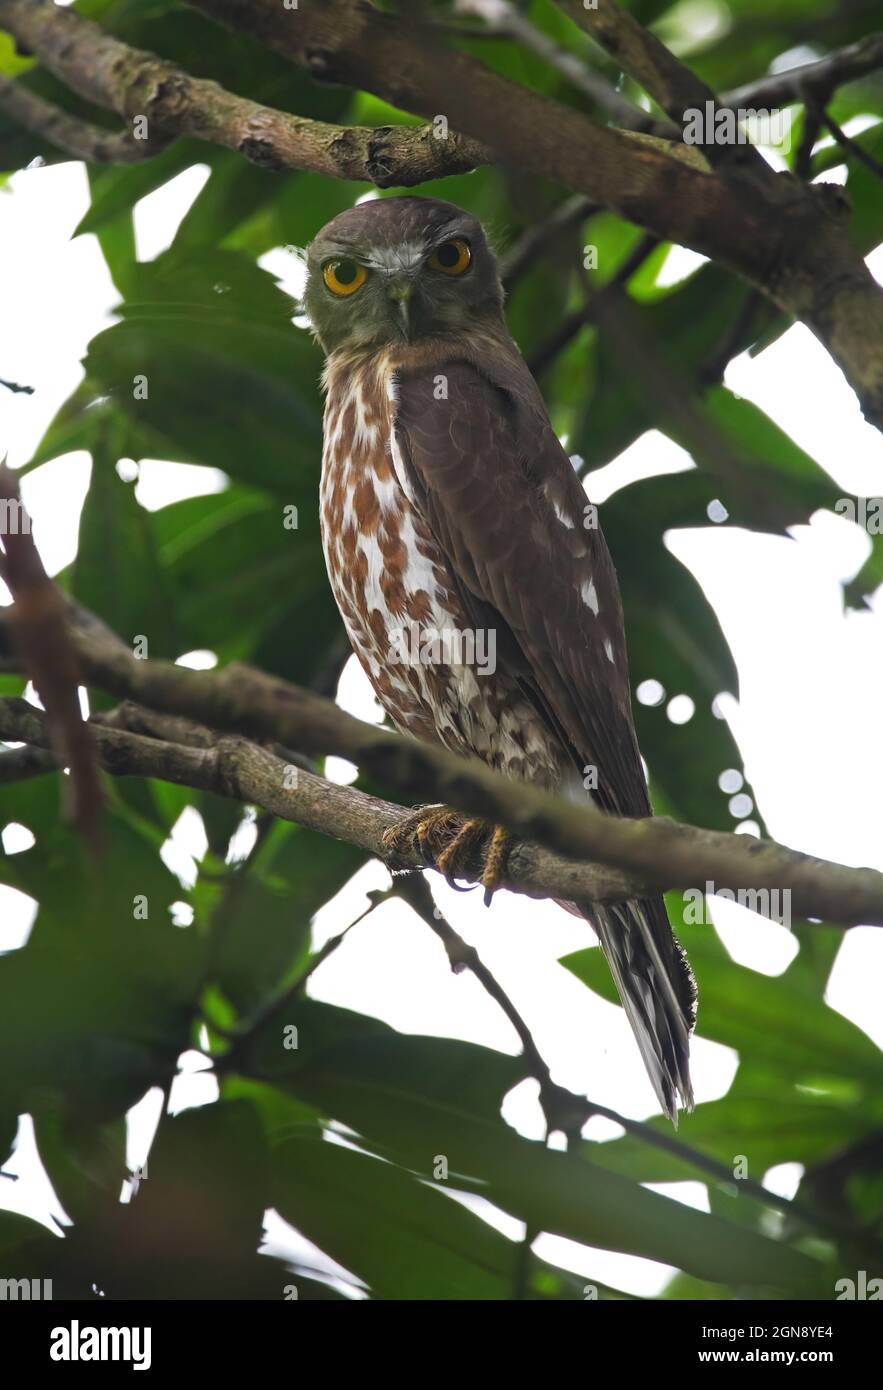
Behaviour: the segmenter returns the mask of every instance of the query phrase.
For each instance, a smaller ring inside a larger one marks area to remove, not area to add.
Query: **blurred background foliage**
[[[286,1051],[267,1001],[311,967],[310,919],[363,862],[357,850],[260,817],[254,849],[240,862],[229,851],[244,809],[179,787],[129,779],[110,786],[110,853],[98,884],[59,819],[59,780],[51,775],[3,788],[3,816],[35,834],[33,848],[0,860],[2,879],[40,904],[28,944],[0,960],[0,1163],[13,1145],[19,1114],[33,1115],[40,1156],[72,1224],[61,1241],[26,1218],[0,1212],[1,1275],[53,1277],[58,1296],[279,1298],[293,1280],[302,1299],[344,1296],[306,1264],[289,1271],[258,1251],[264,1210],[274,1208],[377,1298],[582,1299],[583,1279],[541,1262],[444,1194],[450,1187],[479,1194],[537,1231],[660,1260],[679,1270],[667,1298],[831,1296],[835,1270],[879,1265],[883,1058],[822,996],[842,934],[798,924],[799,954],[774,980],[734,963],[711,928],[681,927],[701,988],[700,1034],[737,1049],[740,1068],[726,1098],[698,1106],[681,1137],[723,1167],[714,1177],[683,1154],[632,1135],[555,1152],[520,1137],[500,1117],[501,1100],[526,1074],[524,1060],[465,1042],[400,1034],[380,1021],[296,995],[283,1017],[299,1029],[299,1049]],[[320,556],[316,501],[321,443],[320,353],[260,257],[276,247],[297,247],[370,186],[258,170],[231,153],[183,139],[144,165],[90,169],[91,205],[76,234],[97,236],[120,298],[115,321],[89,344],[83,382],[53,421],[28,468],[81,448],[94,460],[75,560],[59,582],[125,637],[149,634],[150,656],[172,658],[203,648],[331,693],[347,652]],[[716,694],[738,690],[733,660],[703,590],[664,545],[667,531],[727,522],[778,534],[838,497],[836,483],[762,412],[721,384],[727,358],[770,343],[787,325],[726,271],[707,263],[668,289],[656,284],[668,247],[649,247],[598,323],[587,313],[558,352],[549,352],[562,325],[629,261],[643,233],[609,213],[581,214],[549,238],[510,286],[509,323],[527,359],[536,363],[555,426],[591,473],[653,428],[691,449],[696,468],[622,486],[600,509],[623,587],[633,679],[690,695],[697,711],[686,727],[666,720],[663,705],[635,707],[656,808],[707,827],[734,828],[717,776],[742,764],[727,725],[711,712]],[[804,62],[863,37],[879,17],[878,0],[704,0],[700,5],[651,0],[630,7],[720,92],[757,77],[798,48]],[[322,120],[375,125],[412,119],[364,93],[319,86],[269,52],[170,0],[80,0],[76,7],[124,38],[253,98]],[[570,195],[511,169],[489,168],[415,189],[460,203],[485,219],[504,259]],[[179,1055],[191,1046],[215,1054],[220,1101],[163,1119],[136,1199],[120,1205],[127,1111],[152,1085],[167,1089]],[[195,163],[211,171],[168,248],[149,263],[136,260],[133,205]],[[223,470],[225,490],[145,511],[117,461],[161,458]],[[772,1210],[725,1179],[736,1154],[750,1154],[753,1173],[788,1162],[806,1165],[799,1196],[810,1222]],[[578,107],[587,104],[557,73],[508,41],[459,33],[458,41],[503,73]],[[844,163],[857,236],[868,251],[883,239],[881,185],[855,157],[824,147],[813,171]],[[186,805],[202,814],[210,846],[189,890],[162,863],[158,852]],[[879,76],[842,87],[829,108],[836,121],[870,117],[859,143],[883,154],[883,85]],[[69,110],[111,124],[0,37],[0,67]],[[536,24],[617,80],[603,56],[546,0],[525,7]],[[6,174],[53,152],[0,116],[0,166]],[[712,1213],[696,1212],[641,1185],[687,1179],[707,1181]],[[614,998],[608,970],[594,948],[563,962],[590,989]],[[846,598],[857,606],[882,578],[880,540]],[[664,360],[675,373],[674,395],[649,388],[644,366]],[[357,1148],[321,1142],[330,1121],[357,1135]],[[637,366],[624,370],[622,325],[642,346]],[[449,1182],[434,1181],[433,1156],[457,1152]],[[149,920],[133,921],[133,894],[149,897]],[[192,925],[173,925],[172,903],[192,908]],[[582,271],[584,246],[598,247],[598,270]],[[284,529],[282,508],[294,504],[300,529]],[[150,382],[146,400],[132,395],[136,374]],[[2,676],[3,694],[21,693],[21,681]]]

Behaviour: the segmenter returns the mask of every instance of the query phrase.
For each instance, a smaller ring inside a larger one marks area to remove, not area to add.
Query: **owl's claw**
[[[408,857],[416,853],[440,871],[452,887],[457,888],[456,877],[473,878],[480,867],[485,905],[489,905],[494,893],[503,880],[512,838],[505,829],[481,819],[467,816],[448,807],[437,805],[417,808],[414,813],[383,834],[384,845],[394,858],[398,855]]]
[[[482,877],[484,892],[483,898],[485,906],[490,906],[493,894],[503,881],[512,844],[512,837],[504,827],[495,824],[490,842],[485,853]]]
[[[459,832],[464,819],[462,815],[443,805],[416,806],[412,813],[384,832],[382,838],[384,847],[392,858],[408,860],[416,856],[423,858],[430,865],[434,865],[440,848]]]

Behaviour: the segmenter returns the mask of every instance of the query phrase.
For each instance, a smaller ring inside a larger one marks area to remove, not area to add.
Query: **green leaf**
[[[158,858],[155,847],[117,817],[107,817],[107,867],[97,874],[65,827],[58,824],[58,778],[55,774],[5,789],[8,815],[32,829],[38,841],[28,850],[0,860],[0,877],[39,901],[39,912],[27,945],[0,958],[0,1050],[16,1062],[5,1082],[18,1111],[56,1112],[60,1100],[98,1124],[123,1114],[153,1084],[162,1083],[173,1073],[178,1055],[188,1046],[202,965],[200,944],[195,934],[171,926],[167,905],[181,894],[180,886]],[[135,917],[136,897],[148,908],[145,921]]]
[[[403,1037],[373,1020],[301,999],[242,1059],[241,1070],[279,1085],[360,1133],[366,1146],[431,1181],[440,1155],[447,1161],[451,1187],[479,1193],[532,1226],[603,1248],[616,1249],[671,1263],[704,1279],[736,1285],[777,1285],[804,1293],[816,1277],[814,1263],[796,1252],[665,1199],[580,1158],[556,1153],[521,1138],[504,1124],[497,1113],[506,1074],[511,1086],[523,1071],[523,1062],[452,1040]],[[285,1051],[282,1026],[293,1023],[298,1027],[298,1050]]]
[[[168,253],[153,263],[137,266],[130,297],[120,309],[124,321],[98,335],[90,345],[85,367],[101,394],[110,394],[139,428],[147,427],[164,450],[162,456],[211,465],[247,482],[274,488],[289,503],[314,510],[318,466],[321,455],[321,408],[316,385],[321,359],[307,335],[290,326],[291,303],[269,276],[232,251],[207,251],[196,254]]]
[[[103,1212],[88,1228],[72,1233],[71,1265],[76,1275],[97,1285],[108,1298],[224,1299],[283,1298],[283,1287],[291,1278],[276,1261],[257,1259],[256,1250],[262,1236],[263,1215],[270,1198],[268,1152],[258,1113],[245,1100],[230,1100],[189,1110],[172,1118],[164,1117],[148,1158],[146,1175],[132,1201]]]
[[[407,1300],[501,1300],[512,1296],[518,1277],[519,1247],[438,1189],[417,1181],[411,1173],[391,1164],[327,1141],[309,1131],[278,1144],[273,1151],[274,1202],[280,1213],[308,1238],[365,1282],[375,1298]],[[581,1298],[583,1280],[533,1260],[529,1297]]]
[[[56,1106],[46,1105],[34,1120],[37,1148],[54,1190],[66,1212],[76,1222],[85,1222],[118,1203],[123,1180],[127,1176],[126,1157],[126,1120],[122,1115],[106,1123],[94,1119],[83,1110],[71,1111],[63,1099]]]
[[[451,1187],[480,1194],[535,1228],[588,1244],[671,1263],[703,1279],[735,1286],[778,1287],[804,1295],[818,1283],[820,1270],[805,1255],[672,1201],[576,1157],[551,1151],[524,1139],[502,1125],[416,1093],[405,1094],[378,1075],[369,1087],[364,1078],[305,1074],[297,1079],[298,1093],[314,1101],[321,1099],[333,1115],[352,1127],[384,1154],[430,1181],[440,1155],[448,1160]]]
[[[161,509],[153,517],[162,563],[175,586],[177,617],[183,639],[192,647],[207,647],[216,652],[221,662],[243,658],[294,681],[309,684],[324,667],[341,634],[341,624],[329,590],[318,527],[315,474],[300,481],[293,469],[287,501],[236,485],[215,496],[191,498]],[[298,528],[292,531],[285,526],[285,507],[292,504],[298,507]]]
[[[313,914],[341,888],[364,861],[364,855],[353,847],[289,824],[276,823],[254,860],[233,876],[210,917],[214,943],[213,972],[225,996],[242,1012],[248,1012],[287,978],[295,964],[304,965],[310,937],[310,924]]]
[[[297,998],[282,1015],[261,1028],[242,1053],[241,1072],[284,1087],[301,1097],[300,1074],[342,1074],[348,1077],[364,1077],[367,1087],[381,1074],[391,1087],[408,1093],[414,1090],[440,1101],[456,1101],[457,1106],[478,1114],[498,1114],[505,1093],[526,1075],[523,1060],[458,1040],[401,1035],[380,1020],[306,998]],[[297,1049],[287,1048],[285,1029],[292,1025],[297,1029]]]
[[[205,161],[205,149],[195,141],[183,140],[175,143],[151,159],[129,165],[90,168],[91,203],[72,234],[76,236],[90,233],[99,234],[121,221],[131,226],[131,213],[136,203],[195,163]]]
[[[182,649],[176,639],[176,607],[172,600],[173,589],[160,565],[151,516],[136,500],[134,483],[122,481],[114,466],[126,447],[119,431],[107,431],[93,441],[93,466],[90,485],[81,514],[78,549],[73,568],[71,591],[76,599],[103,618],[124,641],[131,642],[139,635],[148,636],[150,657],[175,658]]]
[[[47,1227],[21,1214],[0,1209],[0,1278],[51,1278],[53,1273],[53,1257],[62,1241],[48,1231]]]

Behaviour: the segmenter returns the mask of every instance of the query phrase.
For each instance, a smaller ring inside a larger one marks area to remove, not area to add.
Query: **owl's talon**
[[[416,856],[442,873],[449,885],[457,891],[469,891],[455,881],[459,878],[474,878],[479,869],[485,905],[489,905],[496,890],[503,882],[511,841],[509,833],[500,826],[493,826],[483,819],[467,816],[446,806],[433,805],[421,807],[382,834],[384,846],[392,858],[409,860]]]
[[[494,893],[503,881],[513,838],[504,827],[497,825],[494,829],[485,857],[481,882],[484,887],[483,901],[485,906],[490,906]]]
[[[464,877],[464,871],[475,862],[477,849],[487,837],[489,828],[486,821],[476,818],[466,818],[452,840],[436,858],[436,866],[453,888],[457,886],[454,881],[457,876]]]

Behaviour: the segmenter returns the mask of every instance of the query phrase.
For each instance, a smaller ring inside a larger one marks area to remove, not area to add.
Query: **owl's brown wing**
[[[554,432],[522,359],[505,361],[496,379],[464,360],[397,375],[396,436],[403,481],[457,577],[464,603],[475,628],[497,629],[497,658],[517,678],[581,775],[588,765],[597,768],[596,804],[613,813],[641,816],[651,811],[632,719],[622,611],[617,582],[607,546],[573,468]]]
[[[497,658],[518,680],[580,773],[590,764],[598,771],[593,801],[609,813],[641,817],[651,811],[633,723],[621,602],[611,558],[592,514],[582,487],[549,422],[542,399],[521,357],[506,350],[479,363],[470,357],[397,372],[394,462],[403,487],[423,516],[456,577],[463,603],[475,627],[497,631]],[[660,1104],[676,1124],[677,1096],[690,1108],[689,1041],[695,1011],[695,988],[687,962],[673,935],[661,896],[585,910],[594,924]]]

